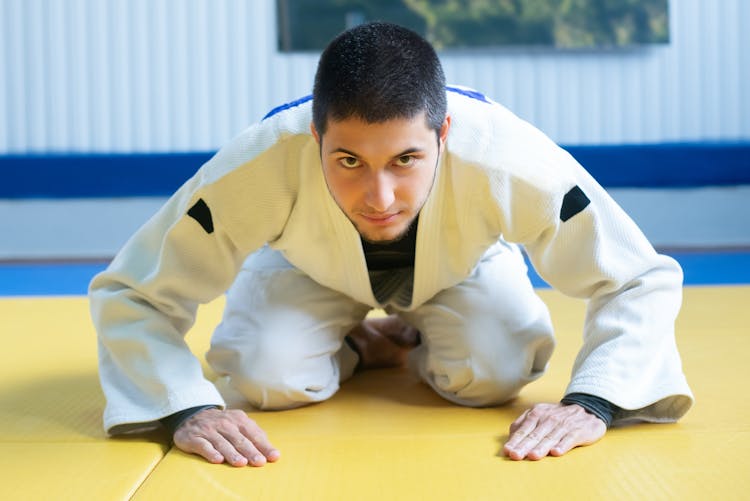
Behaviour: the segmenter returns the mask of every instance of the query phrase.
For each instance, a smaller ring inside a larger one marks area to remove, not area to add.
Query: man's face
[[[424,204],[432,188],[439,154],[443,147],[450,124],[450,118],[446,117],[440,132],[440,146],[433,129],[428,128],[424,112],[410,119],[395,119],[381,123],[366,123],[356,118],[328,122],[327,130],[321,138],[312,126],[312,132],[321,147],[323,173],[331,195],[365,240],[375,243],[384,243],[398,240],[404,235]]]

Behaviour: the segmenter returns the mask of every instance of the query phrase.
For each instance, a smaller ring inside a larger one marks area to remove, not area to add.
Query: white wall
[[[214,150],[276,105],[310,92],[318,54],[279,54],[276,49],[275,0],[0,0],[0,154],[61,151],[105,152]],[[750,22],[749,0],[670,0],[671,44],[609,51],[498,50],[446,51],[441,54],[449,81],[476,87],[523,116],[563,144],[581,144],[723,140],[750,140],[750,30],[742,28]]]
[[[318,54],[281,54],[276,51],[275,0],[0,0],[0,153],[205,151],[217,149],[234,135],[275,106],[310,92]],[[670,0],[671,44],[613,51],[558,52],[551,50],[485,50],[441,53],[449,81],[479,88],[564,144],[575,144],[731,140],[750,140],[750,29],[750,0]],[[0,200],[0,259],[110,257],[164,200],[158,198],[106,200]],[[718,189],[678,190],[611,190],[614,196],[657,246],[750,246],[750,187]]]

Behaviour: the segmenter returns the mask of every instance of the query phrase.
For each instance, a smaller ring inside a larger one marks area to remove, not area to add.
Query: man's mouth
[[[399,212],[394,213],[380,214],[360,214],[362,218],[366,220],[368,223],[376,225],[381,225],[385,226],[394,222],[399,214]]]

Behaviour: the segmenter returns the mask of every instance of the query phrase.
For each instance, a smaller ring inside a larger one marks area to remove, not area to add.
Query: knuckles
[[[263,432],[252,419],[250,419],[244,411],[237,409],[221,410],[215,409],[211,409],[199,413],[188,419],[183,426],[178,429],[175,435],[176,437],[178,433],[182,436],[198,436],[207,438],[218,433],[222,435],[233,435],[240,431],[245,430],[254,437],[265,437]]]
[[[535,404],[529,412],[527,416],[528,417],[538,420],[544,418],[549,412],[553,406],[550,404],[546,404]]]
[[[564,424],[564,419],[563,419],[557,415],[551,415],[547,417],[547,421],[555,428],[556,428]]]
[[[230,409],[224,411],[225,415],[237,420],[247,418],[248,420],[246,413],[238,409]]]

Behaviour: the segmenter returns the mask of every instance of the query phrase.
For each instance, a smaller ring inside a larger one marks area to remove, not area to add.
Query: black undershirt
[[[403,268],[413,268],[415,255],[417,230],[418,226],[418,218],[416,218],[407,231],[401,238],[393,242],[383,244],[373,243],[361,239],[363,249],[367,265],[368,271],[379,271]]]

